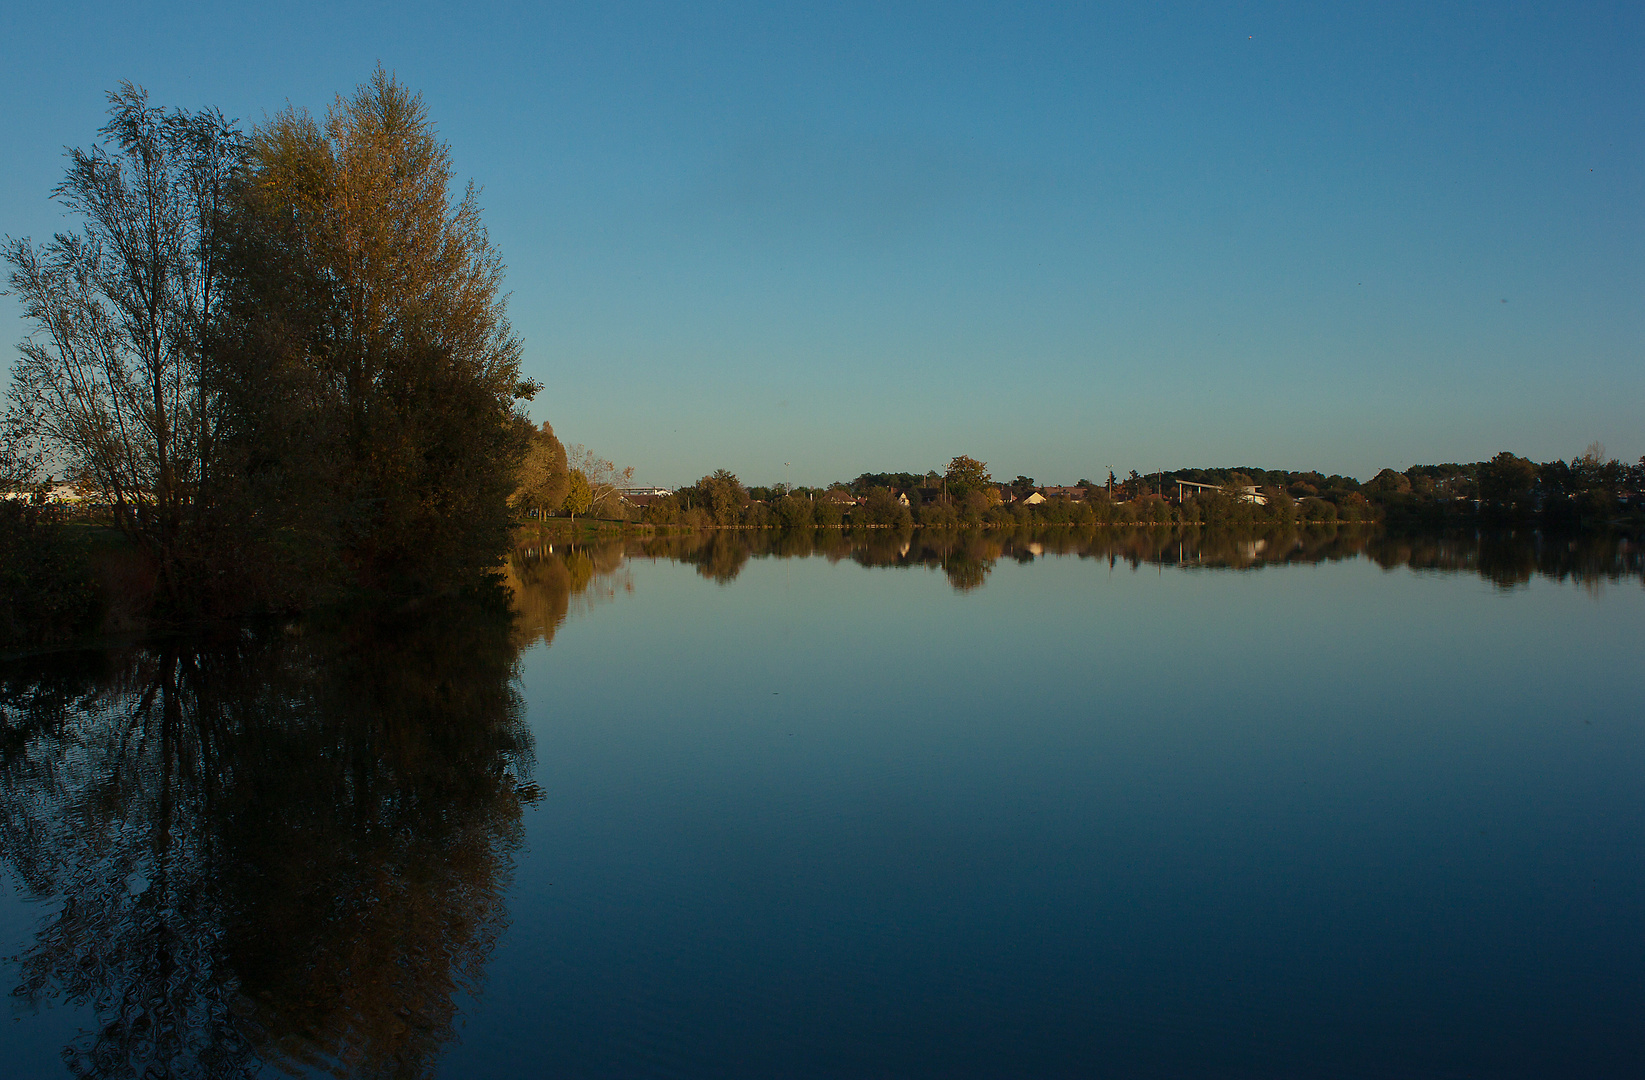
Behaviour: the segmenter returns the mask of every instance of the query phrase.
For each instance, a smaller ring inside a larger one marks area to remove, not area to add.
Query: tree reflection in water
[[[597,604],[614,599],[618,592],[632,592],[632,581],[625,564],[625,549],[622,541],[609,541],[593,545],[534,545],[517,547],[505,568],[502,580],[511,593],[515,620],[514,641],[520,649],[538,643],[549,643],[573,609],[585,610]]]
[[[1365,557],[1385,567],[1475,573],[1508,588],[1537,576],[1581,582],[1645,581],[1640,545],[1618,537],[1404,536],[1343,528],[1248,533],[1065,528],[1039,531],[720,532],[517,552],[505,576],[513,603],[445,604],[395,619],[253,629],[209,641],[179,640],[117,652],[37,658],[0,671],[0,854],[35,897],[56,905],[17,964],[16,998],[37,1005],[59,996],[90,1008],[97,1026],[63,1051],[71,1074],[86,1077],[238,1077],[274,1068],[359,1076],[427,1076],[452,1036],[459,995],[479,993],[487,960],[507,920],[504,898],[521,838],[521,806],[534,798],[532,746],[514,676],[520,649],[551,640],[575,605],[599,603],[631,588],[624,563],[630,556],[683,560],[717,583],[731,583],[752,558],[818,556],[873,567],[929,567],[963,592],[983,586],[997,561],[1059,554],[1120,564],[1232,570]]]
[[[0,691],[0,853],[35,897],[58,903],[18,962],[18,998],[37,1004],[59,995],[94,1010],[97,1028],[63,1051],[71,1074],[90,1077],[228,1077],[255,1074],[265,1065],[364,1076],[429,1074],[453,1027],[458,993],[478,993],[488,955],[507,920],[503,898],[521,836],[521,805],[533,797],[531,741],[514,681],[516,649],[507,612],[494,603],[426,610],[413,619],[349,623],[322,631],[270,628],[207,642],[173,642],[112,654],[62,656],[7,673]]]
[[[821,556],[833,561],[850,559],[866,567],[924,567],[941,570],[958,592],[982,588],[999,559],[1030,562],[1046,554],[1104,560],[1111,566],[1173,566],[1185,569],[1235,570],[1369,558],[1384,567],[1476,573],[1507,589],[1539,576],[1590,585],[1629,579],[1645,581],[1645,556],[1638,541],[1612,535],[1546,536],[1538,533],[1436,534],[1390,534],[1374,527],[1325,525],[1253,531],[1161,527],[1141,528],[1070,527],[1008,530],[729,530],[645,538],[627,543],[628,554],[684,561],[721,585],[733,581],[752,558]]]

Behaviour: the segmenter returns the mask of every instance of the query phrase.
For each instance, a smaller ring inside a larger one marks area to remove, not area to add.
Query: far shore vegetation
[[[1298,522],[1384,523],[1446,527],[1467,524],[1528,524],[1564,530],[1640,526],[1645,508],[1645,458],[1631,466],[1609,458],[1597,442],[1570,460],[1539,463],[1504,452],[1485,462],[1414,466],[1400,473],[1386,468],[1366,482],[1336,474],[1251,468],[1192,468],[1076,482],[1049,486],[1021,474],[1008,482],[990,476],[986,463],[967,456],[955,457],[942,472],[868,473],[823,487],[745,486],[734,474],[722,469],[674,492],[631,488],[642,493],[613,496],[603,517],[651,525],[695,528],[892,526],[1006,528],[1028,525],[1114,525],[1163,524],[1257,526]]]
[[[218,113],[159,108],[130,83],[113,92],[98,145],[69,153],[68,173],[52,193],[81,225],[44,243],[7,239],[8,282],[28,320],[0,428],[0,652],[346,604],[402,606],[459,591],[494,587],[511,552],[613,536],[665,539],[731,530],[769,531],[777,548],[873,530],[901,539],[886,550],[948,553],[965,547],[941,536],[1138,526],[1262,534],[1345,525],[1437,530],[1506,528],[1638,534],[1645,519],[1645,465],[1612,460],[1597,443],[1568,460],[1537,462],[1505,452],[1485,461],[1385,469],[1370,478],[1243,467],[1101,474],[1061,484],[992,476],[985,462],[962,454],[927,472],[868,473],[822,487],[750,486],[725,469],[677,490],[636,487],[634,472],[529,421],[525,405],[545,388],[525,378],[501,287],[503,266],[482,225],[477,189],[455,187],[450,158],[419,98],[381,69],[320,119],[289,107],[246,132]]]

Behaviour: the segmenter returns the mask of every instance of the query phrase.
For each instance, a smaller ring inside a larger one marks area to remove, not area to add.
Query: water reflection
[[[632,592],[632,582],[625,564],[625,547],[619,540],[590,545],[569,545],[533,544],[516,547],[504,569],[503,580],[511,596],[515,618],[514,641],[519,648],[551,641],[570,614],[614,599],[619,592]]]
[[[1109,565],[1150,566],[1234,570],[1368,558],[1387,569],[1401,568],[1477,574],[1505,589],[1524,584],[1537,576],[1592,585],[1629,579],[1645,582],[1645,564],[1640,543],[1625,537],[1597,534],[1574,537],[1548,536],[1533,532],[1398,535],[1371,528],[1327,526],[1256,532],[1161,528],[1144,529],[1078,528],[955,531],[921,530],[729,530],[631,540],[623,547],[627,554],[692,563],[703,576],[723,584],[734,580],[752,558],[824,557],[832,561],[849,559],[866,567],[939,567],[958,592],[981,588],[1000,559],[1028,562],[1048,554],[1106,561]]]
[[[495,603],[311,630],[268,628],[208,642],[178,641],[111,654],[61,656],[4,673],[0,694],[0,853],[29,892],[52,910],[17,963],[16,999],[38,1006],[60,996],[93,1011],[96,1026],[62,1051],[75,1076],[229,1077],[255,1074],[264,1066],[347,1075],[426,1075],[452,1033],[459,995],[479,993],[488,956],[508,918],[503,899],[521,837],[521,804],[533,798],[531,740],[514,680],[516,648],[507,611]]]
[[[522,546],[505,572],[513,610],[496,603],[437,605],[397,617],[251,629],[211,640],[178,640],[107,653],[58,655],[0,669],[0,856],[49,914],[13,965],[16,1000],[39,1007],[59,997],[89,1009],[95,1024],[62,1051],[72,1076],[236,1077],[276,1069],[342,1075],[429,1075],[452,1038],[462,997],[482,991],[487,961],[509,917],[504,901],[521,843],[521,806],[534,799],[532,744],[515,678],[521,648],[551,641],[570,615],[630,591],[629,558],[678,559],[712,582],[732,583],[753,559],[818,557],[870,567],[939,569],[958,591],[981,589],[1002,559],[1029,562],[1054,553],[1108,564],[1210,572],[1364,558],[1390,569],[1476,574],[1506,589],[1539,577],[1588,585],[1645,579],[1639,543],[1612,537],[1554,538],[1531,534],[1404,536],[1345,527],[1250,533],[1066,528],[1040,531],[725,531],[558,548]]]

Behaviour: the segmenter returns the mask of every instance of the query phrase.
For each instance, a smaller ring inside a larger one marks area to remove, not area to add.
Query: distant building
[[[1175,480],[1179,490],[1179,503],[1187,492],[1186,489],[1192,489],[1196,492],[1211,491],[1234,494],[1244,501],[1259,505],[1267,505],[1267,498],[1259,493],[1257,486],[1249,485],[1236,488],[1226,485],[1208,484],[1182,480]]]
[[[1074,501],[1084,501],[1086,497],[1086,488],[1078,486],[1047,486],[1040,489],[1040,493],[1047,498],[1064,498]]]
[[[1044,504],[1047,500],[1044,495],[1036,490],[1020,500],[1023,505],[1031,506]]]
[[[51,483],[41,487],[33,487],[10,491],[0,492],[0,500],[34,502],[38,498],[40,502],[59,504],[77,504],[87,501],[88,492],[75,484],[65,483]]]

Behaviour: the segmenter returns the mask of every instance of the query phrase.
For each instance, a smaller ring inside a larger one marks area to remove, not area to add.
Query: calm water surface
[[[716,537],[521,554],[511,569],[515,613],[451,607],[385,622],[266,627],[218,639],[15,662],[0,670],[0,971],[11,993],[0,1073],[21,1076],[386,1075],[612,1077],[1368,1077],[1641,1076],[1645,1071],[1645,582],[1636,545],[1515,538],[1400,541],[1345,532],[1223,539],[1112,533],[1033,536]]]

